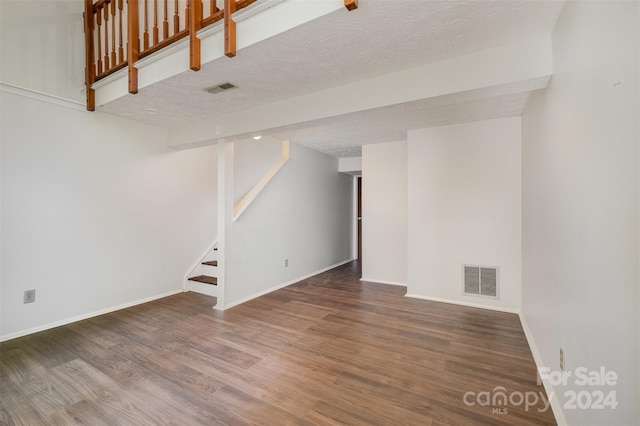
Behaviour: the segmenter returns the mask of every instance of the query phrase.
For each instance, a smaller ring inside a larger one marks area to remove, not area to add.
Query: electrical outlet
[[[559,361],[560,367],[560,369],[563,373],[565,370],[565,360],[564,351],[562,347],[560,349]]]
[[[29,303],[33,303],[35,302],[36,290],[34,289],[30,290],[26,290],[24,293],[23,302],[25,304]]]
[[[288,267],[289,261],[290,260],[286,259],[284,261],[284,267]]]

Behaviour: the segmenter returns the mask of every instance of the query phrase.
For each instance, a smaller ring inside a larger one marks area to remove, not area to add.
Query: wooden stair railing
[[[128,0],[85,0],[84,22],[86,63],[85,76],[87,108],[90,112],[95,110],[95,96],[94,83],[124,68],[128,68],[130,93],[138,93],[138,83],[136,62],[186,37],[190,38],[190,69],[197,71],[201,67],[199,30],[224,19],[225,39],[224,54],[230,57],[236,56],[236,27],[232,17],[233,13],[248,6],[258,0],[217,0],[224,3],[224,8],[220,11],[215,0]],[[358,0],[344,0],[345,7],[350,11],[358,7]],[[126,56],[124,51],[126,45]]]

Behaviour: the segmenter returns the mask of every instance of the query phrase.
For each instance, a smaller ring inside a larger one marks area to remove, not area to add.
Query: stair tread
[[[200,275],[198,276],[190,277],[189,280],[208,284],[213,285],[217,285],[217,278],[215,277],[208,276],[204,275]]]
[[[218,266],[218,261],[216,260],[212,260],[214,261],[209,261],[201,263],[204,265],[211,266]]]

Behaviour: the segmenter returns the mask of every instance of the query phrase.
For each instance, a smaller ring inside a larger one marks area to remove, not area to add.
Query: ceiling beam
[[[261,132],[376,108],[380,108],[414,101],[476,91],[489,88],[517,88],[519,83],[538,80],[552,75],[552,57],[550,37],[541,37],[498,47],[451,59],[348,84],[267,104],[241,111],[218,116],[212,116],[169,130],[169,145],[177,149],[212,143],[222,138],[229,140],[237,139],[255,132]]]

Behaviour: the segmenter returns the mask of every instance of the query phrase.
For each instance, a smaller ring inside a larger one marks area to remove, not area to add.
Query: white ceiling
[[[102,111],[167,128],[206,118],[246,109],[284,99],[396,71],[471,53],[529,37],[550,34],[564,2],[527,0],[519,1],[493,0],[453,1],[405,0],[360,0],[360,7],[353,12],[338,11],[239,51],[236,58],[222,58],[203,65],[200,72],[185,72],[140,90],[139,94],[122,97],[101,107]],[[450,98],[437,101],[415,102],[340,116],[307,125],[299,125],[277,130],[276,135],[338,157],[358,156],[362,144],[400,140],[406,138],[406,130],[464,122],[521,115],[529,92],[544,86],[529,85],[507,95],[487,92],[481,99]],[[215,95],[208,94],[203,89],[230,81],[239,88]],[[147,110],[156,110],[158,114],[149,114]]]

